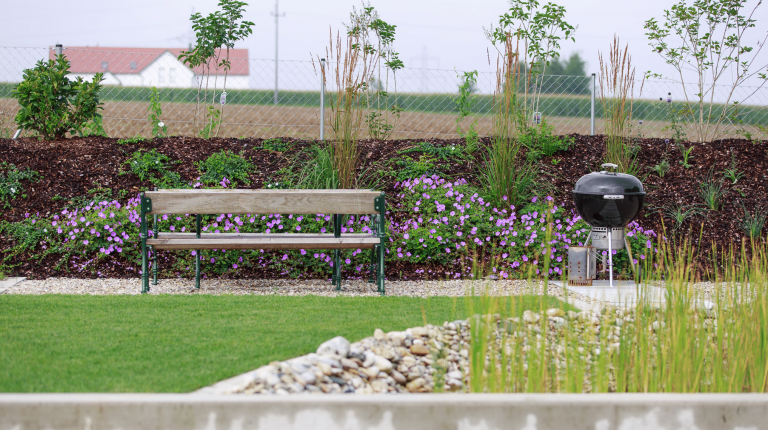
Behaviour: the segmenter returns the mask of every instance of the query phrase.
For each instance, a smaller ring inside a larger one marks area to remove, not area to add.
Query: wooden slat
[[[201,239],[249,239],[272,238],[279,238],[286,236],[293,238],[322,238],[329,237],[329,233],[201,233]],[[196,238],[196,233],[160,232],[157,239],[192,239]],[[369,238],[374,237],[369,233],[345,233],[340,235],[343,238]]]
[[[219,214],[223,213],[244,214],[367,214],[379,213],[374,209],[374,199],[382,194],[377,191],[357,190],[204,190],[184,189],[186,190],[168,190],[148,191],[144,194],[152,200],[152,211],[148,214]]]
[[[359,249],[369,249],[380,243],[380,239],[371,237],[365,238],[335,238],[331,235],[330,237],[320,238],[297,238],[283,237],[235,239],[148,239],[146,243],[157,249],[188,249],[192,250],[199,249]]]

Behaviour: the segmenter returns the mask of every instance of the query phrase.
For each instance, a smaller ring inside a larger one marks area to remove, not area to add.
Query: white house
[[[86,80],[91,80],[96,73],[101,72],[104,76],[103,85],[169,88],[197,88],[200,79],[205,79],[206,71],[202,66],[191,69],[177,58],[185,48],[152,48],[66,47],[63,52],[70,62],[70,78],[82,77]],[[228,52],[231,66],[226,78],[226,88],[231,89],[249,89],[250,72],[247,49],[233,49]],[[209,86],[213,86],[216,79],[216,86],[222,88],[226,71],[222,68],[216,68],[213,60],[207,74],[209,78]],[[220,59],[226,57],[226,50],[219,50],[217,54]],[[49,59],[55,55],[50,49]]]

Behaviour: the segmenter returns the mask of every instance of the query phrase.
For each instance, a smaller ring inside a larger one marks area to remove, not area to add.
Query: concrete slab
[[[25,277],[8,277],[0,281],[0,294],[2,294],[16,284],[26,279]]]
[[[0,394],[0,429],[37,430],[85,429],[90,430],[189,430],[193,429],[302,430],[391,430],[410,429],[431,430],[456,429],[469,430],[510,429],[537,430],[696,429],[701,430],[764,429],[768,420],[768,394],[443,394],[317,395],[273,396],[162,394],[100,394]]]
[[[595,280],[592,286],[573,286],[561,281],[551,281],[552,284],[560,287],[564,287],[570,292],[577,293],[595,300],[598,300],[604,304],[619,307],[630,307],[635,305],[641,295],[645,296],[646,303],[652,304],[654,306],[663,306],[666,301],[666,290],[648,285],[642,286],[638,285],[633,281],[620,281],[614,280],[612,288],[609,284],[609,281]]]

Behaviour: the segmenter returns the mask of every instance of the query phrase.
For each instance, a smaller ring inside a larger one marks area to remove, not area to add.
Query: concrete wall
[[[656,429],[679,430],[755,430],[768,428],[768,395],[756,394],[721,395],[633,394],[577,395],[467,395],[455,394],[409,395],[225,396],[178,394],[0,394],[0,430],[61,430],[66,429],[97,430],[169,430],[173,429],[228,430],[334,429],[365,430],[411,429],[502,430],[649,430]]]

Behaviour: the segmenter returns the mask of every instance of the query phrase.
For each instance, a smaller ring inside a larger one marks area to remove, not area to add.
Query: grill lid
[[[573,192],[577,194],[598,195],[612,196],[633,195],[645,195],[642,183],[634,176],[622,173],[602,171],[600,172],[595,172],[582,176],[576,183]],[[616,167],[615,165],[607,163],[600,167]]]

